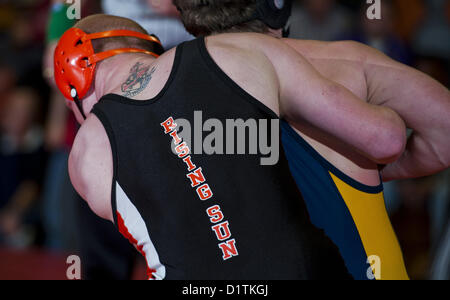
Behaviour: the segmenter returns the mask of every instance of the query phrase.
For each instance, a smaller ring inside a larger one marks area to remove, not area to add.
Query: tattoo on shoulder
[[[121,89],[123,97],[133,97],[137,95],[143,91],[148,85],[152,78],[153,73],[156,71],[156,67],[150,68],[150,66],[147,66],[143,63],[138,62],[131,68],[129,76],[126,81],[122,84]]]

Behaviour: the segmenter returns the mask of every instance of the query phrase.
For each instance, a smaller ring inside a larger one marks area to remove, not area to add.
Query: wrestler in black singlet
[[[146,258],[149,278],[165,279],[347,279],[348,274],[338,250],[324,234],[311,224],[304,202],[289,171],[289,167],[281,145],[278,163],[270,166],[261,165],[261,155],[243,154],[239,155],[195,154],[177,138],[180,128],[174,124],[180,117],[194,124],[194,111],[201,111],[203,120],[217,119],[226,125],[226,119],[267,120],[268,124],[274,119],[278,119],[277,115],[234,83],[215,63],[206,50],[204,38],[181,44],[176,50],[175,60],[170,77],[162,91],[155,98],[145,101],[138,101],[112,94],[104,96],[93,110],[104,126],[110,139],[113,154],[114,172],[112,201],[115,223],[122,234],[126,236]],[[178,156],[172,150],[172,142],[178,145]]]

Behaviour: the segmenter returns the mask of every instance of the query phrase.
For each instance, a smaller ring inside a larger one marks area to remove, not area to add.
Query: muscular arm
[[[100,121],[91,113],[79,131],[75,140],[74,145],[69,158],[69,173],[73,186],[83,199],[87,202],[95,214],[114,223],[112,214],[111,201],[111,189],[113,174],[113,168],[112,153],[108,137]]]
[[[421,177],[431,175],[446,169],[450,166],[450,94],[448,89],[430,77],[414,69],[401,64],[392,60],[376,50],[360,45],[367,56],[365,64],[365,69],[369,90],[369,102],[374,104],[391,108],[403,118],[408,128],[414,131],[408,141],[406,149],[402,156],[395,162],[386,166],[382,171],[384,181],[400,179]]]
[[[282,42],[274,42],[274,45],[270,46],[267,54],[272,61],[280,82],[281,109],[284,117],[294,124],[305,124],[318,128],[332,138],[338,139],[373,161],[382,164],[396,160],[404,148],[406,138],[404,123],[396,113],[390,109],[368,104],[357,97],[344,87],[323,77],[300,55],[292,48]]]

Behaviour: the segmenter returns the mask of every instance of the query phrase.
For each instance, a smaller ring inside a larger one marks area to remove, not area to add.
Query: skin
[[[421,177],[431,175],[447,169],[450,165],[450,152],[447,147],[450,143],[450,137],[448,133],[450,128],[450,95],[448,89],[432,78],[414,69],[397,62],[374,49],[355,42],[325,42],[284,39],[284,42],[306,57],[311,64],[324,76],[346,87],[361,99],[375,105],[391,108],[400,115],[408,127],[414,131],[408,142],[406,150],[399,159],[383,168],[382,177],[384,181]],[[337,141],[331,140],[325,141],[318,132],[311,128],[294,125],[298,133],[308,141],[317,151],[338,168],[351,177],[368,185],[379,185],[379,168],[377,164],[347,148]]]
[[[173,17],[178,17],[179,13],[175,6],[173,5],[172,0],[147,0],[148,5],[150,5],[158,14]]]
[[[279,115],[302,126],[316,127],[322,135],[338,139],[359,154],[379,163],[387,163],[395,161],[403,151],[406,141],[404,124],[400,117],[391,109],[369,104],[363,101],[341,85],[325,78],[300,54],[281,40],[260,34],[224,34],[207,38],[207,48],[213,58],[226,74],[246,91]],[[103,61],[98,67],[94,84],[88,97],[83,100],[83,107],[88,116],[84,122],[75,104],[69,103],[82,126],[77,136],[69,161],[69,171],[74,187],[87,202],[96,214],[113,222],[111,206],[112,156],[109,140],[103,127],[95,115],[88,113],[103,95],[110,93],[123,94],[122,86],[130,78],[130,70],[139,63],[153,71],[152,78],[147,87],[138,94],[132,96],[136,101],[148,99],[157,95],[168,79],[173,63],[175,51],[173,48],[156,60],[148,56],[132,54],[125,54]]]
[[[12,94],[0,118],[0,130],[13,141],[19,145],[23,145],[26,134],[32,126],[36,109],[35,104],[37,100],[31,91],[24,89],[19,89]],[[24,180],[17,188],[5,207],[0,212],[0,231],[6,235],[12,235],[20,229],[23,217],[29,210],[39,194],[39,187],[37,183],[31,180]]]

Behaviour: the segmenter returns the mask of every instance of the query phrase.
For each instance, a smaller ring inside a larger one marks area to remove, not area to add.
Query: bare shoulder
[[[176,48],[171,48],[173,49],[168,50],[161,55],[157,60],[160,63],[164,62],[162,63],[169,65],[169,67],[173,64],[173,60],[175,56],[176,50]]]
[[[314,58],[319,59],[324,58],[345,60],[374,65],[395,66],[399,67],[402,65],[387,56],[383,52],[359,42],[346,40],[342,41],[328,42],[309,40],[287,39],[282,40],[287,44],[294,48],[308,58]]]
[[[274,66],[271,53],[275,53],[273,43],[278,41],[274,38],[266,37],[265,35],[253,33],[227,33],[208,37],[206,40],[206,46],[212,58],[225,74],[250,95],[257,99],[277,114],[279,113],[278,93],[279,87],[279,81],[276,70]]]
[[[80,195],[89,205],[92,210],[99,216],[108,220],[113,221],[111,202],[111,190],[113,174],[113,161],[110,143],[106,132],[100,121],[94,114],[91,113],[80,129],[75,140],[69,159],[69,173],[73,186]]]
[[[147,100],[156,96],[164,87],[171,74],[175,56],[176,48],[172,48],[156,59],[145,54],[135,55],[128,60],[130,61],[124,60],[123,66],[117,72],[113,72],[110,74],[111,78],[110,79],[115,81],[115,88],[110,91],[112,93],[136,100]]]
[[[208,37],[208,45],[215,46],[219,46],[234,47],[240,50],[247,50],[254,55],[271,53],[272,52],[282,52],[288,49],[281,39],[269,36],[269,35],[258,33],[227,33],[219,35]]]
[[[351,61],[360,63],[377,57],[382,53],[374,49],[358,42],[352,41],[344,41],[328,42],[312,40],[303,40],[286,38],[282,41],[296,50],[309,59],[330,59]]]

